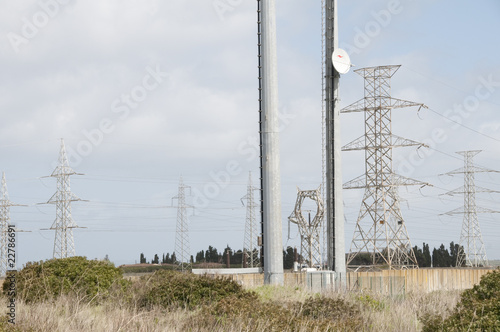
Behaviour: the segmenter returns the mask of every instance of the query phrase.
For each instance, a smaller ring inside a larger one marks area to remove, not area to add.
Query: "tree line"
[[[460,249],[460,246],[452,241],[449,246],[449,250],[442,244],[437,248],[433,248],[431,253],[429,245],[424,242],[421,249],[417,245],[413,249],[419,267],[456,267],[457,260]],[[190,260],[192,264],[213,263],[226,264],[228,255],[230,265],[235,266],[243,266],[243,250],[234,250],[228,245],[224,250],[220,252],[214,246],[209,246],[207,250],[198,251],[195,256],[191,255]],[[156,254],[149,262],[143,253],[140,254],[140,264],[178,264],[179,262],[174,251],[172,254],[168,253],[162,255],[161,260],[158,254]],[[283,265],[284,269],[292,269],[294,264],[295,260],[302,262],[303,260],[301,256],[295,252],[295,248],[287,247],[283,252]],[[356,256],[351,263],[353,265],[372,265],[372,259],[370,253],[361,253]],[[260,258],[260,254],[256,250],[255,254]]]
[[[214,246],[209,246],[207,250],[198,251],[195,256],[191,255],[190,259],[192,264],[209,263],[213,263],[226,264],[228,254],[229,256],[229,261],[230,265],[243,265],[243,250],[240,249],[236,250],[231,249],[228,245],[224,250],[220,252]],[[148,260],[142,252],[140,255],[140,264],[176,264],[180,263],[177,259],[175,252],[171,253],[173,254],[167,253],[162,255],[161,260],[158,254],[155,254],[151,260]],[[283,252],[284,269],[292,269],[295,259],[299,259],[303,258],[298,253],[296,258],[295,253],[294,248],[288,246]],[[255,249],[254,255],[258,256],[260,262],[260,253]]]
[[[428,244],[424,242],[422,248],[416,246],[412,247],[419,267],[456,267],[458,256],[460,252],[460,245],[455,243],[452,241],[449,246],[449,251],[443,243],[437,248],[433,248],[432,253],[431,252]],[[372,256],[368,253],[360,253],[351,262],[352,265],[372,265]]]

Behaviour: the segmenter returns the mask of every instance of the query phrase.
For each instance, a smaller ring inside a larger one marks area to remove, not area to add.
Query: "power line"
[[[500,139],[498,139],[494,137],[488,135],[476,130],[461,123],[443,115],[440,113],[430,108],[428,108],[430,111],[450,121],[463,127],[471,131],[493,140],[500,142]]]

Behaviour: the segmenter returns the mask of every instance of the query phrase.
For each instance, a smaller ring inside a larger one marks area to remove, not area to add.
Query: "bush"
[[[213,278],[206,276],[200,276],[171,271],[160,270],[149,276],[142,276],[139,282],[145,285],[140,296],[142,299],[140,305],[147,308],[158,306],[165,308],[172,307],[181,307],[189,309],[195,308],[196,306],[218,302],[222,299],[234,295],[242,295],[247,293],[240,285],[233,281],[226,278]]]
[[[462,293],[460,301],[454,309],[452,313],[446,320],[439,317],[431,317],[425,322],[424,331],[436,331],[438,327],[439,330],[464,331],[500,331],[500,270],[498,269],[488,273],[482,277],[480,283]]]
[[[356,297],[357,301],[361,303],[363,305],[373,309],[377,311],[381,311],[385,309],[386,308],[386,304],[382,301],[376,299],[372,296],[368,294],[360,294],[360,295]]]
[[[333,298],[322,296],[316,296],[307,299],[302,306],[302,316],[312,318],[319,321],[326,321],[331,323],[336,328],[351,330],[361,329],[363,325],[360,309],[353,305],[348,303],[344,300],[339,298]]]
[[[189,330],[221,330],[225,331],[240,330],[242,326],[251,327],[258,330],[275,331],[345,331],[362,330],[363,322],[360,312],[357,307],[350,304],[341,299],[336,299],[323,296],[316,296],[307,298],[304,303],[297,301],[283,303],[271,299],[265,300],[258,297],[256,293],[249,292],[239,296],[230,296],[223,299],[211,306],[202,308],[196,320],[192,320],[184,329]]]
[[[112,285],[116,284],[120,287],[126,287],[127,281],[123,279],[121,270],[107,262],[95,260],[88,260],[84,257],[70,257],[62,259],[53,259],[45,261],[27,263],[23,269],[17,272],[16,278],[17,298],[26,302],[37,302],[55,299],[61,295],[75,295],[81,299],[85,298],[90,302],[97,301],[107,296]],[[10,286],[10,282],[7,278],[3,285],[3,294],[6,295]]]

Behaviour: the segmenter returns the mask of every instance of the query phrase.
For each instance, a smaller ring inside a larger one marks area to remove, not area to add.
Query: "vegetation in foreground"
[[[29,264],[16,276],[18,295],[15,327],[8,323],[6,317],[0,321],[0,330],[5,331],[256,331],[489,331],[500,330],[500,270],[487,274],[477,286],[462,293],[454,292],[444,292],[427,294],[408,294],[397,299],[368,293],[346,293],[314,294],[298,288],[262,286],[248,291],[231,280],[160,270],[132,281],[124,279],[119,269],[105,262],[90,261],[82,257],[71,258]],[[9,284],[6,280],[3,289],[3,299],[6,304]]]

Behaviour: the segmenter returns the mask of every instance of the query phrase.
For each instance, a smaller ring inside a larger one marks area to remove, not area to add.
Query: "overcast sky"
[[[43,177],[51,174],[57,162],[60,137],[65,139],[72,168],[85,175],[71,177],[72,192],[86,201],[73,203],[73,218],[83,229],[74,230],[76,254],[99,259],[106,255],[117,264],[134,263],[142,251],[148,259],[174,250],[177,213],[174,199],[181,174],[192,190],[188,202],[197,208],[189,212],[191,254],[214,244],[220,251],[227,245],[239,249],[243,246],[245,209],[240,200],[245,194],[249,171],[258,183],[258,161],[254,145],[258,136],[256,1],[252,0],[108,0],[104,1],[52,0],[1,0],[0,23],[0,169],[5,171],[11,201],[29,206],[11,208],[11,221],[30,233],[19,234],[18,263],[51,258],[55,232],[39,230],[51,226],[55,218],[54,205],[36,205],[47,201],[56,190],[56,179]],[[404,109],[393,111],[393,134],[428,143],[432,149],[401,148],[394,151],[394,169],[401,174],[430,183],[435,187],[400,189],[402,211],[412,243],[421,247],[424,241],[432,247],[459,241],[462,216],[439,216],[463,205],[463,197],[440,196],[464,183],[461,177],[437,176],[463,166],[463,159],[455,151],[483,150],[474,160],[482,167],[500,170],[500,35],[500,4],[497,0],[471,1],[434,0],[339,1],[340,46],[348,50],[355,68],[394,64],[403,65],[392,79],[392,96],[426,104],[430,110]],[[300,246],[297,229],[292,225],[289,239],[287,219],[295,204],[296,188],[315,189],[321,182],[321,1],[277,0],[278,60],[281,125],[281,160],[283,245]],[[489,259],[500,259],[500,214],[480,214],[479,219]],[[346,246],[348,251],[364,191],[350,190],[344,193],[346,224]],[[352,71],[341,78],[341,102],[344,107],[363,97],[363,79]],[[363,114],[342,114],[342,145],[364,134]],[[364,173],[363,152],[343,152],[344,182]],[[476,174],[477,185],[500,191],[500,173]],[[500,211],[500,194],[477,194],[477,205]]]

